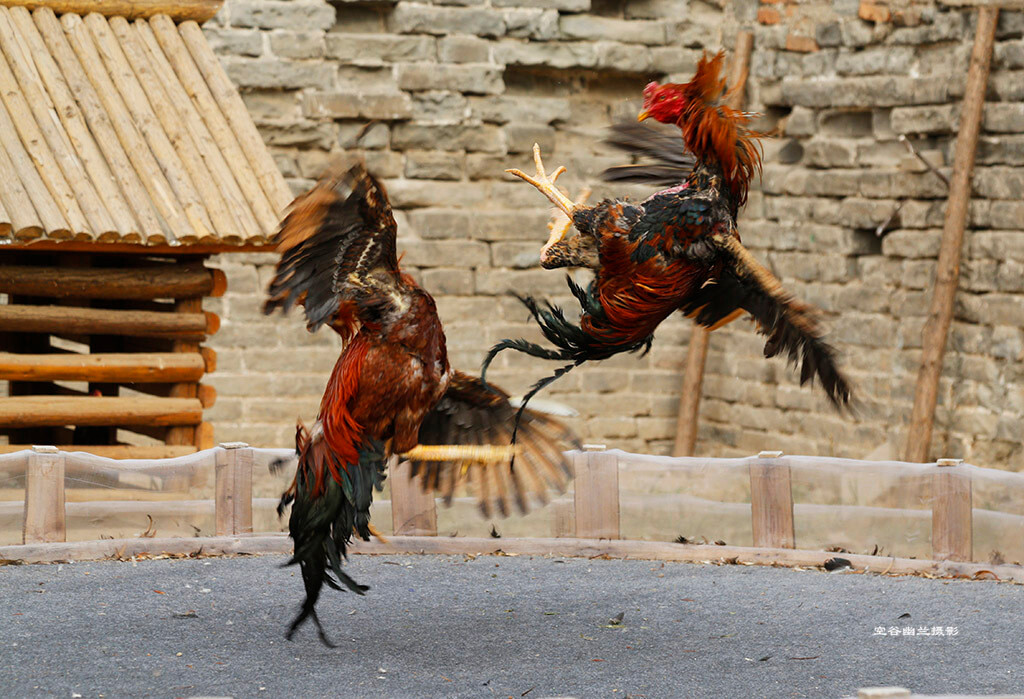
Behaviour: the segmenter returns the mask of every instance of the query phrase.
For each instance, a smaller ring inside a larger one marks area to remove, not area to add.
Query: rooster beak
[[[638,122],[642,122],[648,118],[650,114],[647,110],[643,110],[638,113],[637,120]]]

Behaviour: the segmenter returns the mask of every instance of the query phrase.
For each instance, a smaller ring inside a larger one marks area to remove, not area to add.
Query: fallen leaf
[[[818,656],[796,657],[789,657],[788,660],[809,660],[816,659],[820,657],[820,655]]]
[[[164,591],[158,590],[153,590],[154,593],[163,595],[166,594]]]

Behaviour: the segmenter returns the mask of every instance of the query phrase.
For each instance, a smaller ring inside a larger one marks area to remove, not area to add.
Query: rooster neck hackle
[[[707,164],[715,163],[720,166],[725,185],[737,209],[745,203],[751,179],[760,172],[762,154],[758,140],[762,135],[748,128],[750,118],[746,113],[728,107],[725,102],[730,93],[725,81],[720,75],[724,60],[724,51],[710,58],[704,55],[700,60],[693,79],[680,87],[684,100],[684,105],[676,123],[681,128],[685,145],[699,160]]]

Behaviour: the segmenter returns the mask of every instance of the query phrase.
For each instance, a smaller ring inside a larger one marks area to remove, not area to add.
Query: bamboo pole
[[[999,9],[995,7],[983,7],[978,12],[976,33],[971,56],[954,155],[953,169],[935,280],[935,288],[922,336],[922,359],[918,375],[904,459],[911,462],[927,462],[933,429],[934,417],[944,353],[953,314],[955,298],[959,283],[960,264],[971,193],[971,184]]]
[[[24,333],[40,333],[68,335],[113,335],[175,339],[200,340],[214,332],[219,322],[214,314],[208,312],[191,314],[54,306],[36,306],[13,304],[0,304],[0,331]]]
[[[3,220],[10,223],[12,235],[19,239],[31,239],[42,235],[41,218],[35,210],[28,192],[20,177],[17,169],[11,160],[0,136],[0,200],[4,205],[4,215]],[[0,112],[4,112],[0,122],[6,114],[0,104]]]
[[[237,138],[260,184],[279,216],[292,199],[291,193],[283,179],[235,86],[228,77],[197,23],[189,21],[180,24],[178,30],[193,58]]]
[[[88,78],[92,85],[117,136],[156,210],[167,224],[166,238],[159,239],[147,237],[146,242],[163,242],[183,237],[198,236],[192,228],[188,217],[173,194],[173,188],[164,175],[145,138],[132,118],[131,113],[113,82],[94,42],[92,34],[79,15],[65,15],[60,18],[60,22]]]
[[[400,460],[393,461],[389,470],[389,481],[391,485],[391,503],[393,527],[396,535],[437,536],[437,518],[435,498],[432,492],[421,487],[421,482],[412,477],[410,461]]]
[[[88,239],[116,237],[116,227],[112,218],[101,200],[74,149],[57,115],[54,105],[43,84],[42,79],[23,36],[16,30],[11,11],[4,7],[0,7],[0,45],[34,119],[63,177],[53,179],[66,182],[69,206],[64,213],[74,227],[75,232],[88,232]],[[58,204],[62,204],[63,199],[57,198]],[[76,216],[82,216],[76,222]]]
[[[574,511],[576,536],[582,538],[619,539],[620,534],[619,511],[618,459],[615,454],[591,451],[573,453],[575,485],[574,483]]]
[[[755,547],[782,548],[795,548],[795,537],[790,465],[779,460],[780,452],[762,452],[757,459],[750,464],[749,469],[751,496],[751,508],[753,543]]]
[[[17,381],[83,381],[99,383],[163,383],[200,380],[204,374],[205,365],[199,353],[124,354],[110,353],[88,354],[14,354],[0,352],[0,380]]]
[[[71,13],[80,15],[97,12],[107,16],[122,16],[130,19],[151,17],[160,14],[167,15],[175,21],[193,20],[202,23],[214,17],[222,5],[224,0],[104,0],[100,2],[93,0],[1,0],[0,5],[13,7],[18,6],[33,10],[40,8],[59,14]]]
[[[106,426],[143,425],[155,426],[196,425],[202,421],[202,407],[198,399],[188,398],[114,397],[76,396],[19,396],[0,399],[0,428],[17,428],[72,425]]]
[[[206,185],[214,181],[175,106],[166,91],[166,87],[156,74],[149,52],[124,18],[117,17],[109,19],[109,28],[113,33],[147,97],[163,129],[179,159],[191,183],[195,183],[198,195],[207,214],[212,227],[210,239],[243,240],[235,221],[229,213],[226,202],[221,198],[219,187]]]
[[[698,431],[699,413],[703,379],[709,342],[710,330],[694,322],[687,353],[681,389],[673,456],[692,456],[695,452]],[[749,31],[741,31],[737,36],[734,56],[730,69],[728,80],[731,90],[727,98],[728,106],[734,109],[741,109],[744,101],[744,90],[753,44],[753,33]]]
[[[217,536],[247,534],[253,533],[252,508],[252,474],[254,459],[254,450],[243,443],[224,443],[215,453],[215,526]]]
[[[217,295],[226,287],[226,277],[221,270],[204,268],[200,266],[172,265],[126,268],[78,268],[8,265],[0,267],[0,293],[61,298],[149,299]]]
[[[145,187],[120,141],[110,115],[105,111],[105,107],[57,18],[48,7],[33,12],[33,19],[50,53],[54,58],[101,151],[120,190],[111,192],[103,179],[96,181],[108,203],[122,196],[127,202],[131,202],[130,209],[138,227],[132,226],[125,240],[161,243],[167,240],[164,226]]]
[[[72,94],[68,84],[47,48],[31,15],[24,7],[12,7],[10,13],[13,21],[33,57],[37,71],[54,105],[55,110],[75,151],[80,159],[119,236],[123,237],[136,230],[138,226],[127,203],[122,196],[112,173],[85,121],[83,114]]]
[[[65,457],[52,447],[33,447],[33,453],[29,455],[26,477],[23,534],[23,543],[28,544],[48,542],[66,542],[65,496],[64,482]]]
[[[129,63],[106,18],[94,13],[85,17],[85,23],[92,35],[95,46],[118,90],[125,106],[144,137],[159,167],[177,198],[176,203],[183,210],[191,229],[175,229],[175,235],[180,242],[189,243],[214,238],[213,226],[197,189],[154,111],[154,107],[147,98],[147,94]],[[153,92],[159,91],[159,86],[154,86]]]
[[[6,151],[5,156],[9,159],[11,170],[17,177],[31,201],[42,228],[51,238],[64,239],[72,236],[71,230],[61,210],[57,205],[40,175],[32,158],[22,143],[12,117],[3,100],[0,100],[0,148]],[[15,185],[4,182],[5,187]]]
[[[937,462],[938,472],[933,475],[932,486],[932,559],[937,560],[971,561],[973,557],[972,482],[970,475],[959,459],[941,459]]]
[[[232,172],[245,197],[264,231],[271,231],[276,228],[281,212],[268,198],[251,168],[235,134],[227,122],[202,75],[196,66],[175,25],[166,17],[157,16],[151,19],[149,24],[162,50],[215,140],[218,149],[223,153]]]

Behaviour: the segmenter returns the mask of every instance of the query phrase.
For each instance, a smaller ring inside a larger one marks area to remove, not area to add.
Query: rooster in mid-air
[[[449,366],[443,329],[431,296],[401,271],[396,253],[396,224],[383,186],[359,164],[346,172],[333,172],[293,203],[275,239],[280,258],[263,312],[287,311],[296,303],[302,304],[310,332],[326,324],[341,336],[345,346],[328,380],[317,421],[309,431],[300,422],[296,437],[297,466],[294,481],[282,497],[279,512],[291,503],[289,527],[295,550],[289,564],[299,563],[307,597],[288,631],[288,639],[307,618],[313,619],[323,643],[330,645],[314,608],[323,585],[363,594],[367,590],[342,571],[342,562],[353,533],[367,540],[370,535],[369,512],[374,488],[382,488],[388,456],[401,455],[412,463],[412,474],[421,474],[423,487],[438,491],[449,501],[458,486],[471,482],[486,517],[493,507],[507,515],[512,501],[525,512],[529,494],[544,502],[549,488],[563,491],[571,472],[562,452],[574,439],[562,425],[542,414],[525,412],[518,449],[508,448],[515,412],[506,395]],[[508,456],[518,452],[514,470]]]
[[[522,299],[555,349],[522,340],[504,340],[490,350],[484,368],[505,348],[543,358],[571,362],[536,384],[528,397],[579,364],[628,351],[646,351],[660,322],[678,310],[712,331],[749,312],[766,338],[765,357],[786,353],[791,361],[800,361],[800,384],[817,378],[835,407],[847,406],[852,395],[849,384],[836,366],[834,351],[824,340],[813,308],[794,299],[740,242],[736,221],[753,176],[761,171],[761,151],[757,140],[762,136],[749,128],[750,115],[725,107],[726,85],[719,75],[724,55],[700,59],[695,76],[688,84],[648,84],[638,121],[650,118],[680,127],[683,141],[676,140],[676,156],[665,156],[665,138],[618,129],[617,136],[629,150],[655,156],[661,166],[651,169],[629,167],[611,172],[611,179],[664,181],[666,174],[679,173],[680,181],[637,204],[615,198],[589,207],[572,201],[553,185],[565,168],[546,173],[538,145],[533,148],[537,172],[533,178],[517,170],[508,171],[535,186],[567,216],[579,234],[567,240],[557,226],[541,253],[542,265],[548,268],[578,266],[595,269],[595,279],[584,289],[569,279],[570,288],[581,305],[582,316],[578,325],[567,320],[560,308],[526,297]]]

